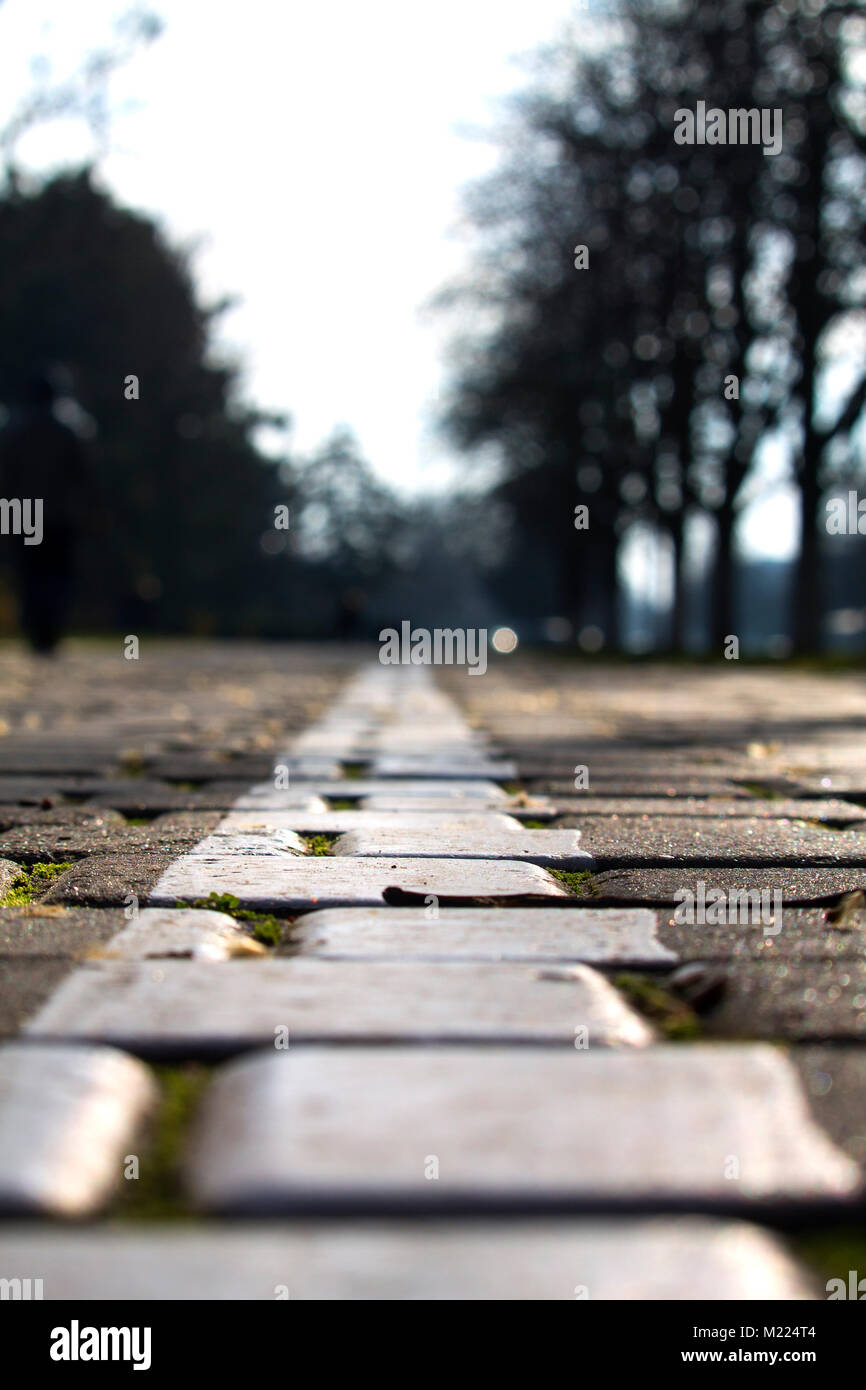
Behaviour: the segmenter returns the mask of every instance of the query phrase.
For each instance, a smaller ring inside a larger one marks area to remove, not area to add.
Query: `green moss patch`
[[[71,861],[63,861],[56,863],[38,862],[27,868],[22,866],[17,877],[0,902],[0,906],[27,906],[45,891],[56,878],[72,867]]]
[[[559,869],[548,869],[548,872],[573,894],[580,897],[593,896],[599,896],[599,891],[595,882],[592,872],[588,870],[574,871]]]
[[[203,1093],[211,1077],[212,1068],[195,1063],[182,1066],[155,1066],[153,1071],[160,1090],[159,1103],[138,1157],[138,1177],[122,1177],[116,1215],[121,1219],[133,1221],[157,1221],[191,1219],[181,1180],[181,1167],[191,1124]]]
[[[700,1021],[689,1005],[666,990],[650,977],[633,973],[621,973],[614,977],[613,983],[635,1009],[654,1024],[667,1040],[674,1041],[695,1039],[701,1035]]]
[[[327,834],[320,833],[305,837],[309,853],[314,856],[326,856],[331,854],[333,845],[338,837],[333,834]]]
[[[821,1286],[825,1288],[829,1279],[842,1279],[848,1293],[849,1271],[854,1270],[857,1274],[857,1279],[866,1278],[866,1229],[862,1225],[846,1229],[822,1230],[805,1232],[789,1241],[794,1255],[812,1270]]]
[[[180,908],[194,908],[222,912],[250,925],[253,938],[264,945],[277,946],[282,940],[284,931],[287,924],[271,914],[252,911],[241,907],[239,898],[231,894],[211,892],[206,898],[194,900],[188,903],[179,901],[176,906]]]

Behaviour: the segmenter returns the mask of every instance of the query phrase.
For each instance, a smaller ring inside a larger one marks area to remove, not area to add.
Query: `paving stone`
[[[861,1044],[802,1045],[791,1050],[791,1058],[798,1071],[816,1120],[839,1146],[864,1170],[866,1166],[866,1052]]]
[[[144,908],[123,928],[99,954],[99,958],[133,960],[186,957],[198,960],[226,960],[240,955],[256,953],[256,943],[252,942],[247,932],[229,915],[222,912],[200,909]]]
[[[575,870],[589,870],[595,867],[593,857],[579,846],[580,832],[570,831],[521,829],[515,821],[515,828],[466,825],[452,828],[443,822],[437,825],[434,820],[429,827],[407,826],[351,831],[339,837],[332,850],[335,856],[423,858],[481,860],[519,860],[540,865]]]
[[[648,777],[641,774],[639,770],[616,777],[600,777],[590,766],[587,794],[606,798],[711,797],[731,799],[752,797],[752,793],[738,786],[731,780],[706,777],[698,775],[675,775]],[[530,794],[555,797],[575,795],[573,767],[578,765],[576,761],[561,770],[566,776],[531,778],[521,769],[520,775]],[[796,790],[788,793],[796,797]]]
[[[280,827],[245,831],[222,822],[213,833],[194,845],[189,853],[195,857],[210,859],[236,855],[247,858],[256,859],[262,856],[304,855],[307,851],[306,845],[296,832]]]
[[[475,809],[464,804],[443,803],[441,809],[432,812],[416,809],[414,800],[408,810],[378,812],[362,809],[325,811],[320,813],[260,810],[228,811],[220,827],[221,833],[238,832],[249,834],[291,830],[308,834],[322,833],[337,835],[357,830],[398,829],[406,827],[430,828],[446,826],[464,834],[478,833],[486,827],[520,833],[522,824],[514,815],[501,813],[501,803]]]
[[[0,1037],[13,1038],[25,1023],[54,991],[74,967],[74,962],[60,958],[32,956],[4,957],[0,958]]]
[[[391,908],[334,909],[307,914],[296,927],[296,940],[303,955],[327,958],[506,961],[575,961],[589,964],[646,967],[677,964],[678,956],[658,943],[654,913],[646,910],[535,908],[526,911],[515,908],[445,908],[431,921],[423,910]]]
[[[111,821],[107,823],[97,819],[77,825],[65,825],[28,827],[20,825],[0,835],[0,854],[8,854],[29,861],[58,861],[84,857],[92,854],[145,852],[167,850],[177,853],[192,850],[197,842],[197,835],[188,829],[157,826],[153,823],[141,826],[131,826]],[[219,813],[211,813],[211,822],[215,825],[219,819]]]
[[[673,861],[679,864],[745,864],[802,866],[804,860],[816,866],[850,864],[866,866],[866,838],[856,833],[823,829],[804,822],[741,818],[720,819],[700,818],[692,822],[683,817],[573,816],[559,822],[580,829],[582,847],[594,856],[600,868],[632,864],[658,864]]]
[[[763,1045],[672,1046],[620,1052],[503,1048],[483,1049],[303,1049],[244,1058],[221,1069],[205,1098],[187,1166],[191,1190],[199,1206],[225,1212],[397,1209],[482,1211],[486,1208],[590,1208],[597,1214],[618,1201],[701,1210],[715,1207],[747,1213],[754,1203],[789,1201],[854,1202],[862,1192],[859,1170],[814,1124],[794,1068],[779,1050]],[[732,1154],[740,1162],[737,1181],[725,1177]],[[438,1181],[424,1176],[431,1155],[438,1160]]]
[[[513,780],[517,774],[516,764],[505,760],[472,759],[468,756],[441,759],[423,756],[413,757],[406,755],[383,755],[372,764],[370,770],[372,778],[424,778],[450,780],[486,779]]]
[[[280,791],[267,782],[250,788],[248,792],[234,804],[234,809],[295,809],[298,796],[308,800],[310,796],[339,800],[364,798],[380,795],[399,798],[429,797],[434,789],[437,798],[454,798],[459,801],[470,798],[505,802],[508,798],[505,791],[492,782],[481,779],[458,781],[400,778],[389,779],[360,777],[356,778],[316,780]],[[323,803],[317,807],[304,805],[302,809],[326,809]]]
[[[82,960],[95,948],[108,940],[124,923],[123,914],[118,911],[33,904],[29,906],[4,908],[0,914],[0,957],[38,956]]]
[[[479,814],[487,810],[506,810],[512,816],[520,818],[547,820],[557,813],[554,804],[545,798],[509,797],[507,801],[492,798],[476,809]],[[368,813],[403,813],[408,810],[406,797],[378,795],[361,800],[361,808]],[[420,813],[454,812],[454,799],[450,797],[419,797],[411,799],[411,811]],[[470,805],[463,808],[462,814],[476,813],[475,807]]]
[[[674,906],[683,899],[676,896],[686,889],[696,895],[700,883],[721,889],[727,894],[781,890],[784,903],[816,904],[833,902],[838,895],[864,887],[864,870],[846,867],[763,867],[758,865],[741,868],[707,864],[696,866],[691,864],[669,868],[656,867],[612,869],[594,874],[591,879],[576,887],[573,896],[601,904],[638,903],[648,906]]]
[[[10,1044],[0,1049],[0,1213],[74,1217],[88,1216],[98,1210],[120,1178],[124,1156],[141,1120],[156,1102],[156,1088],[147,1070],[139,1063],[111,1049],[44,1047]]]
[[[283,857],[265,856],[258,860],[238,856],[212,860],[188,855],[170,865],[148,893],[149,905],[174,906],[180,900],[199,900],[211,892],[235,894],[243,906],[285,912],[315,907],[378,906],[387,901],[395,905],[433,895],[441,900],[562,898],[567,895],[559,883],[536,864],[508,861],[390,858]]]
[[[130,895],[134,895],[143,904],[151,890],[172,862],[188,862],[185,860],[175,861],[174,851],[94,855],[76,863],[54,881],[40,900],[46,904],[58,904],[106,906],[122,906],[128,903]],[[162,905],[176,906],[174,899]]]
[[[228,810],[238,798],[238,784],[233,782],[214,783],[199,789],[185,789],[148,783],[132,778],[129,783],[109,785],[105,790],[88,789],[86,795],[95,802],[111,807],[127,816],[154,815],[163,813],[189,811]]]
[[[45,799],[57,800],[61,798],[57,777],[46,776],[40,777],[12,776],[0,774],[0,802],[5,810],[9,805],[29,804],[36,807]]]
[[[658,913],[658,932],[660,940],[683,960],[719,961],[756,960],[764,958],[772,962],[793,960],[801,962],[834,959],[866,958],[866,912],[851,922],[837,927],[827,921],[825,907],[799,908],[788,904],[766,932],[760,909],[752,913],[745,904],[741,913],[733,903],[726,905],[726,913],[732,920],[723,924],[688,923],[676,920],[670,907]],[[770,914],[774,914],[773,900],[771,895],[765,900]]]
[[[496,1042],[504,1040],[573,1045],[577,1026],[585,1027],[595,1046],[643,1046],[653,1034],[601,975],[580,964],[549,975],[522,964],[378,962],[279,958],[222,964],[161,961],[157,964],[97,962],[70,975],[27,1026],[27,1037],[106,1042],[142,1057],[217,1057],[274,1043],[278,1027],[287,1027],[292,1044],[324,1041]]]
[[[866,820],[866,808],[840,800],[828,799],[763,799],[747,797],[730,799],[687,797],[607,797],[578,793],[570,797],[560,797],[552,804],[558,816],[594,816],[704,818],[742,817],[775,820],[783,819],[825,822],[833,824],[853,824]]]
[[[0,897],[6,894],[20,876],[21,872],[21,866],[16,862],[0,858]]]
[[[86,802],[77,804],[55,801],[47,796],[35,804],[0,805],[0,827],[4,832],[16,827],[25,827],[31,829],[59,827],[64,828],[92,825],[95,821],[107,826],[123,827],[126,823],[125,818],[115,810]]]
[[[795,1300],[821,1296],[773,1236],[747,1223],[681,1217],[676,1221],[533,1220],[517,1224],[487,1220],[471,1223],[354,1222],[339,1227],[331,1223],[233,1224],[229,1229],[160,1227],[119,1230],[47,1231],[15,1224],[0,1230],[0,1271],[40,1271],[44,1300],[199,1300],[206,1301],[271,1300],[284,1288],[291,1300],[392,1301],[445,1300],[574,1300],[579,1285],[591,1300]]]
[[[243,784],[238,790],[244,790],[251,782],[271,774],[274,761],[272,754],[228,756],[220,750],[214,750],[207,754],[158,754],[144,758],[145,776],[172,781],[205,782],[209,780],[236,779]]]
[[[727,986],[719,1003],[704,1020],[705,1031],[717,1037],[785,1038],[794,1041],[847,1041],[866,1038],[866,960],[853,958],[802,962],[789,959],[772,959],[769,952],[759,960],[740,959],[727,965]]]

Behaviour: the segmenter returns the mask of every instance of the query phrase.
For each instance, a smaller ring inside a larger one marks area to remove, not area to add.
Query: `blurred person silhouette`
[[[59,392],[47,372],[30,376],[20,395],[20,405],[0,434],[0,498],[29,500],[30,516],[41,499],[41,536],[37,543],[25,544],[23,534],[2,537],[18,592],[21,628],[36,653],[53,653],[63,635],[72,596],[76,539],[87,502],[88,472],[84,449],[76,434],[56,417],[54,410]]]
[[[341,592],[338,599],[337,608],[336,630],[339,640],[346,641],[357,639],[359,635],[362,611],[366,605],[366,595],[363,590],[357,587],[348,587]]]

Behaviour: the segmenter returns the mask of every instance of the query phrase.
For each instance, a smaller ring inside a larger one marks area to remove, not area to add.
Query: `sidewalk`
[[[861,1216],[866,1117],[861,1038],[866,1030],[866,973],[856,901],[827,923],[827,908],[863,884],[866,849],[865,697],[856,678],[747,670],[603,667],[513,656],[472,681],[462,672],[384,666],[356,649],[164,645],[137,665],[81,645],[38,687],[24,658],[4,674],[0,783],[0,872],[14,901],[0,913],[0,1208],[0,1279],[42,1278],[45,1298],[382,1298],[639,1299],[822,1298],[828,1273],[800,1235],[806,1227],[826,1239]]]

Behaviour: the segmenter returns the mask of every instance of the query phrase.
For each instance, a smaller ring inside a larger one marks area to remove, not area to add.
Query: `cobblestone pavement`
[[[757,668],[604,665],[513,654],[474,678],[464,670],[380,666],[372,648],[152,642],[130,663],[111,644],[79,643],[50,664],[4,650],[0,700],[0,1279],[41,1280],[44,1298],[810,1299],[824,1297],[827,1278],[844,1278],[863,1239],[866,991],[860,890],[866,888],[866,690],[860,677]]]

